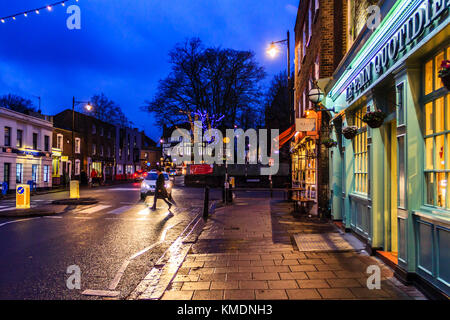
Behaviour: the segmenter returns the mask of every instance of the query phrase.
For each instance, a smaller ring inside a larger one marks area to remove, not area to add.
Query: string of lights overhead
[[[31,14],[34,14],[39,15],[41,11],[45,10],[50,11],[52,11],[54,7],[59,6],[57,5],[65,6],[67,1],[68,2],[73,1],[73,0],[62,0],[42,7],[36,8],[21,12],[11,15],[0,18],[0,22],[3,23],[7,22],[8,20],[13,21],[17,19],[18,17],[22,16],[26,18],[27,17]],[[75,0],[77,2],[80,0]]]

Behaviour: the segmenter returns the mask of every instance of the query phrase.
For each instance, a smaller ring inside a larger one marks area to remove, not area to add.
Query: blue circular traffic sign
[[[24,188],[23,187],[19,187],[17,190],[18,194],[23,194],[24,192]]]

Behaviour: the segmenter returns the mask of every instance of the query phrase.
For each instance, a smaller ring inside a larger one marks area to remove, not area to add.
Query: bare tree
[[[282,72],[276,75],[275,75],[265,96],[265,120],[266,128],[271,129],[279,129],[281,133],[291,126],[290,120],[290,114],[292,111],[290,107],[290,100],[289,95],[292,89],[292,82],[288,91],[286,72]]]
[[[12,94],[8,94],[1,97],[0,98],[0,107],[6,108],[15,111],[23,113],[26,113],[30,111],[34,112],[38,111],[37,110],[33,105],[32,101],[16,95]]]
[[[94,95],[91,100],[93,107],[93,111],[89,111],[83,110],[83,113],[93,116],[98,119],[109,123],[123,127],[127,127],[132,125],[132,124],[125,115],[119,105],[117,105],[114,101],[109,99],[102,93],[99,95]]]
[[[243,119],[246,126],[250,126],[251,112],[261,112],[261,91],[260,82],[265,76],[265,71],[256,63],[253,52],[214,48],[205,48],[199,39],[195,38],[189,40],[182,44],[176,45],[169,55],[172,68],[168,76],[160,81],[154,100],[147,101],[144,109],[154,115],[159,125],[174,125],[188,120],[191,124],[196,120],[206,121],[206,127],[215,127],[221,129],[243,124]]]

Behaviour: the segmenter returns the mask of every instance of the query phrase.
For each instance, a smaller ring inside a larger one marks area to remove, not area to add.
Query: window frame
[[[75,140],[75,152],[76,154],[80,154],[81,152],[81,139],[78,137],[76,137]]]
[[[23,130],[19,129],[17,129],[16,134],[16,147],[18,148],[22,148],[23,146]],[[19,137],[19,131],[20,133],[20,140]]]
[[[369,155],[368,134],[369,132],[367,124],[361,120],[364,115],[369,107],[365,105],[355,110],[353,117],[355,125],[359,128],[356,136],[352,139],[353,149],[354,178],[353,193],[364,196],[365,197],[369,197]]]
[[[426,59],[422,67],[422,73],[421,78],[422,86],[421,90],[422,98],[421,104],[422,108],[422,129],[424,149],[423,172],[423,206],[439,210],[450,214],[450,190],[448,187],[448,181],[450,177],[450,94],[442,85],[438,88],[436,83],[439,67],[437,64],[437,57],[443,53],[443,60],[450,59],[450,43],[447,43],[442,46]],[[439,169],[436,155],[437,149],[437,140],[443,136],[444,165],[444,169]],[[445,202],[443,206],[438,205],[439,196],[438,175],[445,174],[443,181],[446,181],[445,189]],[[436,107],[439,100],[443,100],[443,130],[437,131],[437,117]],[[427,89],[426,85],[427,79],[427,65],[432,61],[432,85],[431,92],[427,93]],[[432,139],[432,169],[427,168],[428,160],[427,140]],[[427,135],[427,106],[431,104],[432,116],[430,126],[433,132]],[[429,191],[428,180],[430,176],[434,179],[432,194]],[[433,200],[429,202],[430,194]]]
[[[11,128],[12,127],[4,126],[4,146],[7,147],[11,147],[11,136],[12,130],[11,132]]]

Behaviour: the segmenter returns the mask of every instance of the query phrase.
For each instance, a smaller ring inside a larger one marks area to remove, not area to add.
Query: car
[[[169,175],[172,176],[177,176],[178,174],[176,169],[170,169],[169,171]]]
[[[133,177],[135,181],[140,181],[144,180],[144,179],[148,174],[148,173],[142,170],[139,170],[134,173]]]
[[[141,200],[145,200],[146,197],[151,194],[154,194],[155,192],[156,181],[159,175],[155,172],[150,172],[142,181],[141,185],[140,194]],[[169,195],[169,197],[171,197],[172,187],[173,187],[173,183],[170,179],[169,175],[166,172],[162,173],[164,175],[165,185],[167,191]]]

